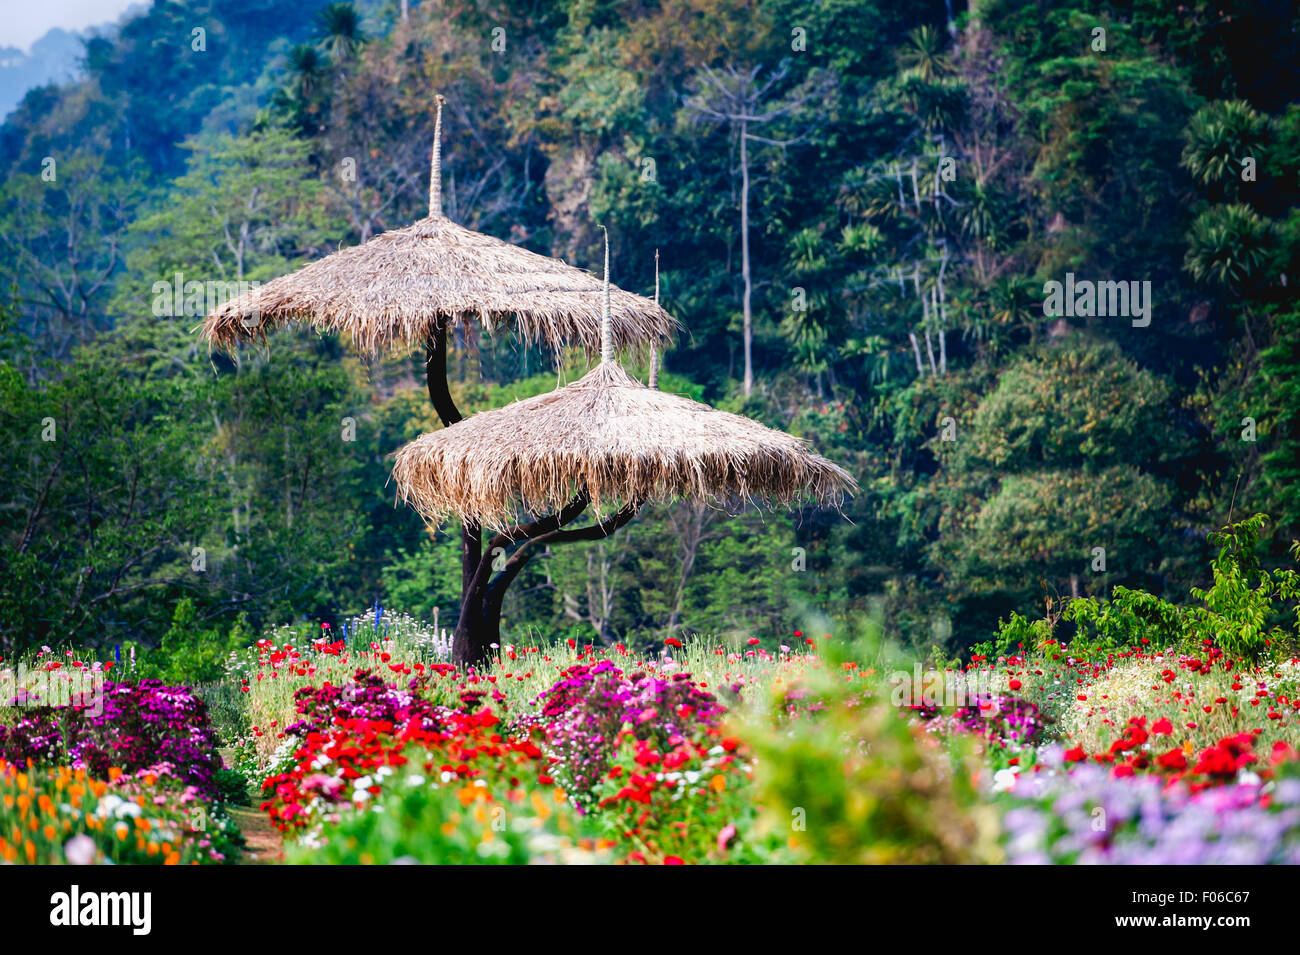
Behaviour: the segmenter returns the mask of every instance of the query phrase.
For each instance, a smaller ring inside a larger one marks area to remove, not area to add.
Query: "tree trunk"
[[[437,413],[445,428],[464,419],[451,397],[447,377],[447,330],[444,324],[439,324],[427,343],[426,377],[428,393]],[[462,589],[461,599],[463,607],[469,592],[469,588],[481,558],[481,529],[475,523],[462,523],[461,534]]]
[[[459,616],[452,643],[452,663],[462,668],[477,666],[487,658],[490,645],[496,638],[488,632],[487,618],[484,608],[484,596],[490,575],[491,561],[480,560],[466,585]]]
[[[753,387],[752,339],[752,312],[751,308],[752,286],[750,267],[749,234],[749,191],[750,185],[747,144],[747,123],[742,121],[740,125],[740,159],[742,179],[741,200],[742,275],[744,284],[743,299],[743,338],[744,360],[743,394],[747,397],[751,395]]]
[[[493,642],[500,644],[500,618],[505,592],[532,556],[547,545],[579,541],[599,541],[609,537],[633,518],[641,508],[639,504],[628,505],[598,523],[575,529],[566,529],[565,525],[576,519],[586,507],[586,495],[580,495],[558,514],[516,529],[524,536],[512,538],[524,542],[508,559],[496,577],[489,581],[485,578],[481,594],[474,594],[477,620],[467,624],[464,635],[465,646],[477,645],[484,657]],[[491,541],[493,547],[509,543],[513,535],[499,535]],[[458,626],[454,648],[461,645],[461,631]],[[485,559],[480,566],[490,568],[491,560]],[[480,658],[470,658],[469,663],[477,663]]]

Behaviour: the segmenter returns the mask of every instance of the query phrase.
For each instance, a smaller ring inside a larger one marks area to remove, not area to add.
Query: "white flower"
[[[79,834],[68,840],[64,847],[65,857],[70,865],[90,865],[94,863],[96,855],[96,847],[94,841],[89,837],[83,834]]]
[[[1016,771],[1010,768],[1006,768],[996,771],[994,775],[992,789],[996,792],[1003,792],[1011,790],[1016,784],[1018,777]]]
[[[1237,780],[1239,784],[1258,786],[1261,782],[1261,778],[1256,774],[1248,770],[1242,770],[1239,775]]]
[[[426,781],[424,776],[417,774],[409,775],[406,781],[408,786],[416,787],[425,785]]]

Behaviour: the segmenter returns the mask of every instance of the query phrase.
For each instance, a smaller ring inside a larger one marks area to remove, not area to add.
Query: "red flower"
[[[1158,735],[1171,735],[1173,731],[1173,726],[1170,720],[1162,717],[1152,724],[1151,733]]]
[[[1013,678],[1009,682],[1009,687],[1012,691],[1016,691],[1020,690],[1022,686],[1022,682],[1018,679]]]
[[[1064,759],[1068,762],[1081,762],[1087,760],[1087,755],[1081,746],[1076,746],[1075,748],[1068,750],[1064,753]]]
[[[1187,768],[1187,760],[1182,750],[1178,748],[1174,748],[1156,758],[1157,765],[1163,769],[1176,772],[1182,771]]]
[[[671,637],[665,640],[665,644],[669,646],[676,647],[682,647],[682,643],[675,638]]]

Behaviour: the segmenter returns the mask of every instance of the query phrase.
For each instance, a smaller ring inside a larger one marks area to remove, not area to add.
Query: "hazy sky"
[[[148,0],[0,0],[0,47],[7,46],[17,47],[26,51],[32,43],[52,28],[59,27],[70,30],[77,30],[114,21],[130,6],[136,3],[148,4]]]

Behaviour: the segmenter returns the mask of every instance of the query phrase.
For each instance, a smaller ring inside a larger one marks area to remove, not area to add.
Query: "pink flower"
[[[728,824],[719,833],[717,839],[717,848],[720,853],[726,852],[732,839],[736,836],[736,827],[732,824]]]

